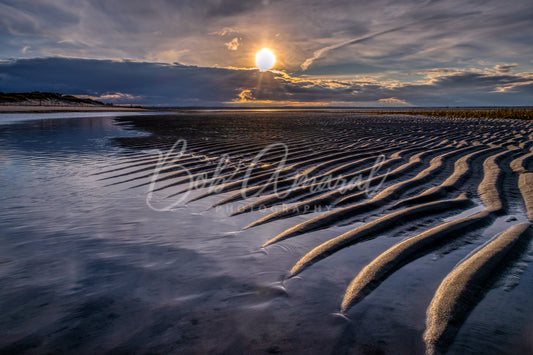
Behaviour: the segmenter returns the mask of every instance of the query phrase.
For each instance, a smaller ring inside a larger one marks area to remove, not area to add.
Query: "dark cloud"
[[[246,86],[248,78],[245,72],[222,69],[153,63],[101,60],[89,60],[57,58],[20,60],[0,65],[0,73],[4,74],[4,78],[0,82],[0,91],[30,91],[37,90],[98,96],[113,93],[122,93],[142,98],[140,103],[152,105],[161,104],[192,105],[196,102],[208,103],[218,103],[230,100],[236,96],[235,87],[241,84]]]
[[[29,91],[48,91],[91,96],[117,103],[137,103],[145,105],[192,106],[207,105],[221,105],[233,103],[282,104],[320,103],[338,105],[377,105],[383,103],[397,104],[403,102],[413,105],[430,106],[511,105],[528,105],[533,91],[533,74],[501,74],[490,68],[485,72],[459,72],[448,70],[428,70],[426,83],[394,85],[385,83],[338,80],[302,79],[279,72],[261,72],[254,70],[211,68],[183,65],[125,61],[71,59],[67,58],[42,58],[38,59],[24,59],[0,62],[0,91],[6,92]]]

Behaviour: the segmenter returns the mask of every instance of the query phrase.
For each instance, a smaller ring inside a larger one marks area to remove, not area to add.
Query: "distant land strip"
[[[45,112],[68,111],[133,111],[141,110],[143,107],[130,105],[126,106],[116,106],[112,104],[105,103],[88,98],[82,98],[72,95],[66,95],[57,93],[43,92],[4,93],[0,91],[0,112]]]

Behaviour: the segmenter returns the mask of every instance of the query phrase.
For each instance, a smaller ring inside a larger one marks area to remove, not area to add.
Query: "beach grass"
[[[451,108],[444,108],[442,109],[419,109],[395,111],[372,111],[372,113],[381,114],[390,114],[419,115],[435,117],[458,118],[495,119],[510,119],[533,120],[533,108],[506,108],[484,109]]]

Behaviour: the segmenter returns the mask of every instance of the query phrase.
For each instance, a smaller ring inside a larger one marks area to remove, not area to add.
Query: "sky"
[[[150,106],[502,106],[533,106],[533,4],[530,0],[489,1],[453,0],[406,1],[384,0],[367,1],[351,0],[320,1],[312,0],[155,0],[0,0],[0,92],[49,91],[88,97],[117,104],[138,104]],[[276,55],[276,63],[270,71],[261,72],[256,68],[255,54],[266,46]]]

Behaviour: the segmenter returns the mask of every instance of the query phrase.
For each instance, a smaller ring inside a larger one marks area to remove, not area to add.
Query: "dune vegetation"
[[[458,118],[495,119],[512,119],[533,120],[533,108],[527,107],[518,107],[516,108],[504,108],[484,109],[454,108],[432,109],[414,109],[394,111],[374,111],[371,113],[384,114],[398,114],[419,115],[435,117]]]

